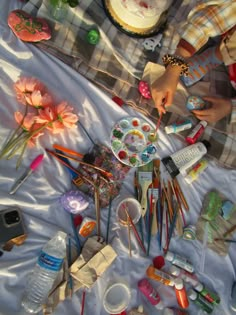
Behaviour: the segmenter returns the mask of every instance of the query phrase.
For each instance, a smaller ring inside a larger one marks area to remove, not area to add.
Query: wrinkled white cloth
[[[10,252],[5,253],[0,259],[0,315],[26,315],[21,306],[21,301],[28,275],[35,265],[38,256],[44,244],[59,230],[72,234],[70,217],[62,208],[59,202],[60,196],[71,188],[70,177],[65,169],[45,153],[45,157],[41,165],[13,196],[8,193],[14,181],[29,165],[34,157],[43,152],[45,148],[51,148],[53,143],[57,143],[80,152],[87,153],[92,144],[79,126],[76,130],[71,130],[56,136],[43,137],[36,148],[28,150],[22,165],[18,171],[15,170],[16,159],[8,160],[0,159],[0,203],[1,209],[10,205],[18,205],[22,210],[28,238],[22,246],[16,247]],[[53,57],[42,52],[32,45],[22,42],[15,37],[7,25],[8,12],[21,6],[21,2],[13,0],[0,2],[0,140],[1,144],[15,125],[13,114],[21,106],[16,100],[12,85],[21,75],[38,77],[60,100],[66,100],[74,106],[76,112],[94,140],[109,145],[110,132],[116,121],[128,115],[141,115],[132,111],[130,107],[121,108],[92,84],[69,67]],[[151,241],[150,257],[145,257],[132,235],[132,258],[129,258],[127,232],[117,223],[115,210],[119,200],[127,196],[133,195],[133,168],[124,182],[119,196],[113,201],[109,240],[118,254],[116,260],[86,295],[85,308],[85,314],[106,315],[102,302],[103,294],[109,283],[124,280],[129,284],[131,291],[131,298],[129,309],[136,308],[143,303],[146,314],[160,314],[147,301],[137,289],[137,281],[146,276],[144,272],[154,257],[161,254],[158,248],[156,238]],[[221,257],[206,248],[204,252],[202,245],[197,241],[193,243],[174,237],[171,243],[170,249],[189,258],[193,263],[200,280],[210,288],[218,292],[222,300],[219,308],[214,311],[213,315],[232,315],[228,307],[231,287],[235,277],[236,256],[235,245],[231,244],[227,257]],[[204,195],[213,188],[217,189],[233,202],[236,202],[236,171],[221,168],[211,161],[207,170],[202,174],[201,179],[190,186],[180,176],[179,181],[190,206],[190,212],[186,214],[187,223],[195,224],[199,216]],[[156,156],[161,158],[183,147],[183,143],[173,136],[168,136],[160,130],[159,135],[160,150]],[[62,315],[66,314],[75,315],[80,313],[82,292],[78,291],[71,300],[67,299],[59,305],[53,315]],[[165,306],[177,305],[173,289],[151,281],[159,293]],[[108,209],[101,210],[101,229],[104,237],[106,234],[106,228]],[[189,310],[190,314],[198,315],[202,312],[191,302]],[[86,213],[95,218],[94,203],[90,199],[90,205]],[[204,267],[200,273],[202,254],[206,259]],[[162,175],[167,176],[163,168]]]

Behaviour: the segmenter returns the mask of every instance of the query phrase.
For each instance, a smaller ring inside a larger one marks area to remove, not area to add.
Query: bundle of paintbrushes
[[[135,185],[136,197],[140,202],[142,209],[142,215],[139,223],[139,227],[143,242],[147,244],[146,247],[148,256],[151,246],[151,242],[155,237],[158,243],[160,251],[164,250],[164,252],[168,250],[175,228],[178,235],[182,237],[183,231],[183,226],[185,226],[185,221],[184,212],[189,210],[186,200],[178,182],[177,179],[169,179],[165,181],[161,179],[160,164],[160,159],[156,159],[145,165],[140,167],[135,174],[134,187]],[[145,236],[145,242],[144,239],[144,234]]]

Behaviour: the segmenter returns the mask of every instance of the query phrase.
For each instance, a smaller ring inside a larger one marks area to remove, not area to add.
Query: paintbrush
[[[215,238],[214,241],[219,241],[232,243],[236,243],[236,240],[231,239],[227,239]]]
[[[141,195],[141,190],[138,180],[137,172],[135,170],[134,175],[134,187],[135,197],[140,203]],[[144,242],[143,225],[143,217],[141,216],[138,222],[139,228],[141,235],[142,242]]]
[[[128,216],[130,223],[136,238],[141,248],[146,255],[146,250],[141,239],[135,226],[132,219],[129,214],[124,204],[123,206],[125,211],[127,216]]]
[[[152,184],[153,165],[153,161],[152,161],[147,164],[139,167],[138,168],[138,181],[141,188],[141,198],[140,202],[142,210],[142,216],[144,217],[146,213],[148,205],[148,189]]]
[[[130,221],[128,215],[127,216],[127,223],[128,233],[128,237],[129,251],[129,256],[132,257],[131,248],[131,233],[130,229],[131,229],[130,225]]]
[[[185,197],[179,184],[177,178],[175,178],[173,179],[174,187],[175,187],[178,194],[184,206],[184,208],[188,211],[189,211],[189,207]]]
[[[72,263],[72,256],[71,243],[71,239],[69,236],[68,243],[68,264],[69,268],[71,267]],[[73,280],[71,275],[69,272],[69,283],[70,293],[70,297],[72,297],[73,293]]]
[[[167,252],[169,248],[170,242],[172,238],[176,223],[178,213],[177,206],[175,206],[174,214],[172,222],[171,222],[168,234],[168,240],[167,245],[165,249],[165,252]]]
[[[230,234],[231,233],[235,231],[236,229],[236,224],[234,225],[230,228],[230,229],[226,231],[223,235],[224,238]]]
[[[160,113],[160,115],[156,125],[156,127],[154,131],[155,132],[150,133],[150,136],[153,138],[151,139],[156,139],[157,137],[157,133],[160,127],[162,117],[162,113]]]
[[[85,300],[86,295],[86,291],[84,289],[82,296],[81,308],[81,312],[80,315],[84,315]]]

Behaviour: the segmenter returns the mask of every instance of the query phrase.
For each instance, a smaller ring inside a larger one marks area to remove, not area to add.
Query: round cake
[[[164,24],[167,15],[167,11],[171,4],[173,0],[143,0],[145,1],[137,0],[104,0],[105,8],[109,16],[114,24],[118,26],[123,30],[131,34],[143,36],[151,35],[159,30],[160,26]]]

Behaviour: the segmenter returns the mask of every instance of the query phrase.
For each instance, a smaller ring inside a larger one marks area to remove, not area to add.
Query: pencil
[[[186,210],[189,211],[189,207],[184,195],[180,186],[176,177],[173,181],[174,181],[174,186],[175,186],[179,196]]]

